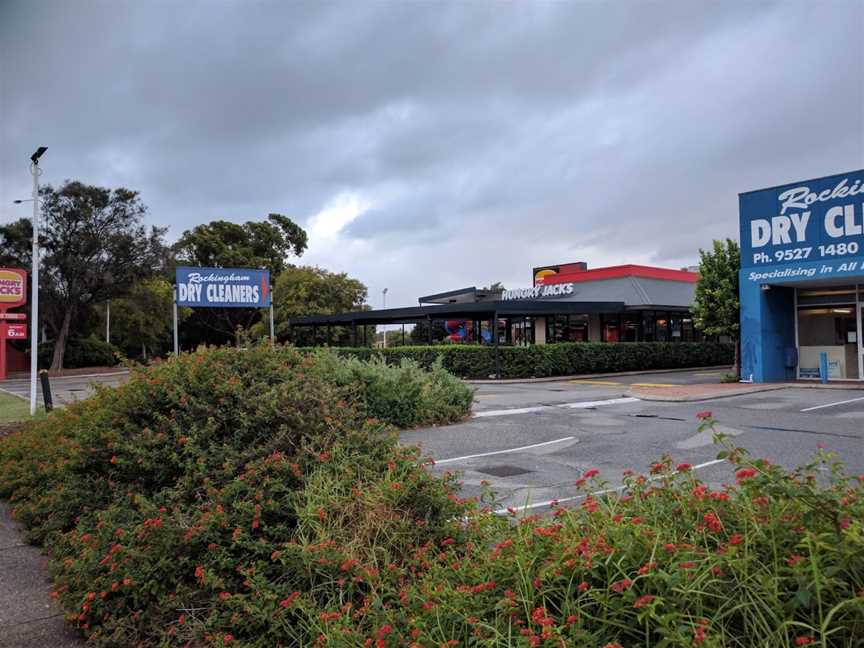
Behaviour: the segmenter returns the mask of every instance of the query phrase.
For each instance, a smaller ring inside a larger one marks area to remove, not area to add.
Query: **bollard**
[[[53,407],[53,403],[50,386],[48,371],[43,369],[39,372],[41,383],[44,404],[46,412],[52,411]]]
[[[828,384],[828,356],[827,352],[820,352],[820,380],[822,384]]]

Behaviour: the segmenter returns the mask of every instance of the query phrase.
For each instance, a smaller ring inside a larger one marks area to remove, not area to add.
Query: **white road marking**
[[[807,412],[824,408],[836,406],[850,403],[864,400],[864,397],[856,398],[837,402],[820,405],[807,408],[799,410],[801,412]]]
[[[623,398],[618,398],[596,401],[581,402],[558,405],[557,407],[573,409],[580,409],[589,408],[608,405],[629,403],[638,402],[640,399],[633,397],[621,397]]]
[[[501,410],[493,410],[477,412],[473,413],[473,417],[485,417],[527,413],[549,409],[549,406],[535,406],[533,407],[517,408]]]
[[[590,401],[560,404],[558,405],[548,405],[497,410],[480,411],[473,414],[474,418],[483,417],[502,416],[520,414],[549,410],[554,408],[577,409],[584,409],[610,405],[638,402],[640,399],[633,397],[622,397],[596,401]]]
[[[434,463],[437,465],[460,461],[469,459],[516,452],[575,440],[573,436],[566,437],[554,440],[525,446],[495,451],[439,460]]]
[[[548,507],[554,504],[558,504],[583,499],[587,496],[585,495],[573,496],[550,500],[533,504],[516,507],[510,507],[493,511],[497,515],[504,515],[509,514],[511,510],[518,512],[522,512],[538,508]],[[716,459],[710,461],[698,464],[691,467],[692,471],[727,461],[726,459]],[[616,487],[593,492],[590,495],[600,495],[624,490],[625,486],[621,485]],[[650,480],[655,480],[659,477],[651,477]]]

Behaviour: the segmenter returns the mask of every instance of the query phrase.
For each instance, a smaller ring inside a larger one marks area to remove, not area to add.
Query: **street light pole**
[[[33,182],[32,248],[31,269],[31,356],[30,379],[30,415],[35,417],[37,396],[37,379],[39,328],[39,245],[38,239],[39,233],[39,177],[41,170],[38,163],[41,156],[46,151],[46,147],[39,147],[31,157],[31,171]]]
[[[385,287],[382,291],[382,310],[386,310],[386,295],[389,289]],[[383,333],[383,348],[387,349],[387,341],[386,334],[387,332],[386,325],[382,325]]]

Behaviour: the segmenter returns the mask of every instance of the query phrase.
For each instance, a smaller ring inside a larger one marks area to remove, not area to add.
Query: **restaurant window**
[[[639,341],[640,338],[639,331],[641,323],[641,316],[637,313],[627,313],[622,317],[621,334],[621,341],[634,342]]]
[[[682,318],[680,313],[673,313],[675,312],[669,314],[669,325],[670,341],[677,342],[682,341]]]
[[[575,315],[570,315],[569,318],[568,329],[566,339],[571,342],[581,342],[588,341],[589,337],[588,333],[589,329],[589,319],[588,315],[577,314]]]
[[[643,341],[655,341],[656,338],[654,312],[652,311],[643,311],[642,314]]]
[[[514,318],[510,320],[511,337],[513,346],[525,346],[534,344],[534,320],[530,317]]]
[[[616,316],[613,317],[601,316],[601,340],[605,342],[616,342],[620,341],[620,319]]]
[[[681,340],[685,342],[691,342],[695,341],[695,329],[692,317],[688,314],[681,318],[681,329],[682,331]]]
[[[547,342],[579,342],[588,340],[588,315],[572,314],[570,315],[558,315],[547,318]]]
[[[655,337],[656,341],[669,341],[669,325],[668,314],[663,312],[657,312],[655,316]]]

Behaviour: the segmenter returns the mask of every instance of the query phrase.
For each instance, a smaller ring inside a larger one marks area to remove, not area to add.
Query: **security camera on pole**
[[[33,417],[36,412],[37,390],[38,329],[39,323],[38,299],[39,293],[39,245],[38,241],[39,231],[39,177],[41,170],[38,163],[40,158],[48,148],[41,145],[31,157],[31,172],[33,180],[33,196],[31,282],[31,356],[30,379],[30,413]]]

